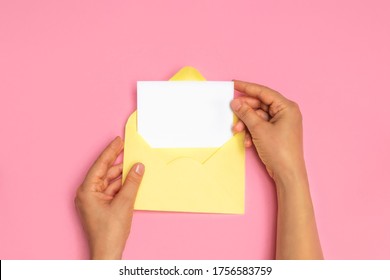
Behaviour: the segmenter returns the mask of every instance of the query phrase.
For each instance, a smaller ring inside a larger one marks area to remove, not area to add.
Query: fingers
[[[108,145],[95,162],[93,166],[91,168],[88,175],[86,176],[91,176],[103,179],[106,175],[109,169],[113,164],[120,153],[122,152],[123,148],[123,143],[122,139],[118,136]]]
[[[120,177],[115,180],[116,181],[111,182],[108,186],[104,191],[104,193],[112,197],[113,197],[118,193],[122,186],[122,178]]]
[[[264,111],[264,112],[268,112],[269,108],[269,106],[263,103],[258,99],[254,97],[246,96],[245,96],[236,97],[241,100],[242,100],[248,104],[248,105],[254,109],[260,109]]]
[[[245,129],[245,125],[242,121],[238,120],[236,124],[233,127],[233,131],[234,133],[238,133],[244,131]],[[260,109],[259,109],[255,111],[257,115],[265,120],[265,121],[269,121],[270,119],[270,118],[269,114]]]
[[[270,105],[275,102],[278,101],[284,101],[285,99],[281,94],[267,87],[260,85],[252,83],[236,80],[234,80],[234,84],[235,90],[246,94],[249,96],[257,98],[263,103],[266,105]]]
[[[244,140],[244,144],[246,148],[247,148],[251,147],[252,143],[252,140],[250,135],[249,132],[246,131]]]
[[[245,125],[242,121],[238,120],[236,124],[233,127],[233,132],[235,133],[239,133],[245,130]]]
[[[264,120],[256,114],[255,110],[254,110],[247,104],[241,100],[239,99],[234,99],[231,103],[231,107],[234,112],[241,121],[248,127],[249,131],[250,131],[260,123],[265,121]]]
[[[233,128],[234,133],[238,133],[243,131],[245,132],[244,143],[245,147],[247,148],[251,147],[252,143],[251,135],[250,134],[247,130],[243,122],[242,121],[238,121],[236,125]]]
[[[111,167],[110,167],[105,177],[103,186],[102,187],[103,192],[111,183],[111,182],[117,178],[122,174],[123,164],[124,163],[120,163]]]
[[[129,210],[133,208],[137,193],[142,180],[145,168],[143,164],[141,163],[136,163],[130,170],[120,190],[114,199],[114,203],[128,206]]]
[[[122,174],[123,167],[123,163],[119,163],[119,164],[113,166],[109,168],[108,172],[107,173],[106,180],[109,182],[115,179]]]
[[[269,121],[270,117],[268,113],[260,109],[255,111],[257,115],[261,117],[263,120],[268,121]]]

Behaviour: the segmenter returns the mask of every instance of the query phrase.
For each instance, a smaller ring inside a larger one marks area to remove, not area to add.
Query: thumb
[[[137,193],[142,180],[145,168],[143,164],[141,163],[136,163],[129,171],[120,191],[118,193],[115,197],[113,203],[118,203],[123,205],[127,205],[131,210],[134,206],[134,205]]]
[[[231,103],[231,107],[239,119],[245,124],[249,131],[253,134],[254,131],[256,127],[257,126],[262,123],[267,122],[259,116],[247,103],[239,99],[234,99]]]

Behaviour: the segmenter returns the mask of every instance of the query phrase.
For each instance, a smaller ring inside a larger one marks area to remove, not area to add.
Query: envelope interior
[[[230,140],[220,147],[214,148],[151,148],[146,141],[140,134],[136,132],[136,124],[137,112],[135,111],[130,117],[127,125],[129,131],[135,132],[132,137],[137,137],[140,145],[143,145],[147,149],[152,151],[154,155],[158,155],[164,163],[169,164],[174,161],[180,158],[188,158],[196,161],[202,164],[204,163],[223,146],[230,141]]]

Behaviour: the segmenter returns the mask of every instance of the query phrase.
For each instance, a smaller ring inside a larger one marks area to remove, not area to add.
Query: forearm
[[[118,260],[122,259],[122,250],[117,248],[111,249],[113,248],[96,248],[90,250],[90,259],[93,260]]]
[[[321,247],[316,225],[314,211],[311,199],[307,177],[305,168],[304,167],[291,172],[285,172],[280,176],[276,176],[275,180],[276,186],[278,203],[277,226],[276,255],[276,259],[323,259]]]

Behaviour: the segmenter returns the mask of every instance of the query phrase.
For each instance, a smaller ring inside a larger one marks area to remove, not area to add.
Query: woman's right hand
[[[235,89],[244,94],[231,102],[231,106],[240,120],[233,128],[236,132],[246,130],[245,146],[249,147],[254,144],[261,159],[265,165],[270,175],[275,181],[278,203],[276,247],[275,258],[280,259],[323,259],[322,251],[315,220],[314,211],[311,199],[303,154],[302,127],[302,117],[298,105],[287,99],[277,92],[264,86],[235,80]]]
[[[231,102],[231,107],[240,120],[235,125],[232,129],[236,132],[240,132],[246,130],[245,146],[250,147],[253,143],[270,176],[277,182],[281,177],[290,176],[294,178],[301,175],[306,176],[306,172],[303,154],[302,125],[302,117],[298,105],[284,97],[279,93],[267,87],[261,85],[235,80],[234,82],[235,90],[244,94]]]

